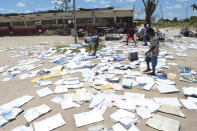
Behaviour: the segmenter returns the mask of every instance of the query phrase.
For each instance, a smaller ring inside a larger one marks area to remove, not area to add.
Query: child
[[[145,60],[147,65],[147,69],[143,72],[146,72],[151,71],[149,63],[151,62],[152,64],[152,73],[148,74],[151,75],[155,75],[155,69],[157,65],[158,58],[159,52],[159,42],[157,37],[155,37],[155,35],[154,31],[152,32],[148,32],[148,36],[150,37],[150,41],[149,50],[144,54],[146,55]]]
[[[128,45],[128,42],[131,37],[134,42],[136,47],[136,42],[134,38],[135,31],[131,26],[129,29],[129,33],[127,37],[127,44],[125,45]]]
[[[93,54],[95,57],[97,49],[99,45],[99,37],[95,35],[96,36],[93,36],[87,39],[85,39],[85,42],[90,44],[90,52],[91,50],[92,43],[94,43],[94,53]]]

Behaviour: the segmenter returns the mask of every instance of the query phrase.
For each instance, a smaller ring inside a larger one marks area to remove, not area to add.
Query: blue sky
[[[50,10],[54,9],[54,1],[56,0],[1,0],[0,9],[0,14],[11,13],[28,13],[32,12]],[[135,13],[135,18],[144,18],[144,6],[142,2],[142,0],[76,0],[77,9],[78,8],[97,8],[111,6],[124,6],[135,5],[136,8]],[[177,17],[180,19],[182,19],[186,17],[186,8],[190,6],[191,4],[196,3],[197,5],[197,0],[159,0],[159,5],[155,13],[159,15],[159,18],[161,18],[161,11],[160,6],[162,6],[164,14],[164,18],[167,18],[172,19],[173,17]],[[193,11],[192,7],[188,8],[188,17],[193,16],[197,16],[197,11]]]

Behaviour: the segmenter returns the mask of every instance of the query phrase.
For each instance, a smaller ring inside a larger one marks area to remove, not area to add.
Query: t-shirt
[[[147,29],[148,31],[147,27],[144,27],[144,35],[147,35]]]
[[[97,39],[98,41],[98,36],[93,36],[89,38],[88,37],[87,41],[89,44],[96,43]]]
[[[154,49],[150,52],[150,56],[158,56],[159,54],[159,43],[158,38],[153,38],[150,42],[150,46],[149,44],[150,49],[154,47]]]

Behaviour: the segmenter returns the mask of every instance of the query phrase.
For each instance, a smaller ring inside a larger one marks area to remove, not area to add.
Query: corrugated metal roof
[[[134,6],[125,6],[121,7],[114,7],[113,11],[114,10],[134,10]]]

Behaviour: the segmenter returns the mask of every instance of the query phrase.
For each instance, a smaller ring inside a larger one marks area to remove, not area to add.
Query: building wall
[[[20,15],[4,17],[5,16],[0,16],[0,29],[4,29],[12,27],[15,29],[28,28],[32,30],[33,30],[33,28],[35,33],[36,23],[38,22],[45,28],[55,28],[64,27],[69,28],[73,26],[73,13],[71,12],[61,12],[59,13],[42,13],[32,14]],[[113,26],[117,18],[133,18],[134,12],[133,10],[92,10],[88,11],[77,11],[77,23],[79,28],[85,26]]]

